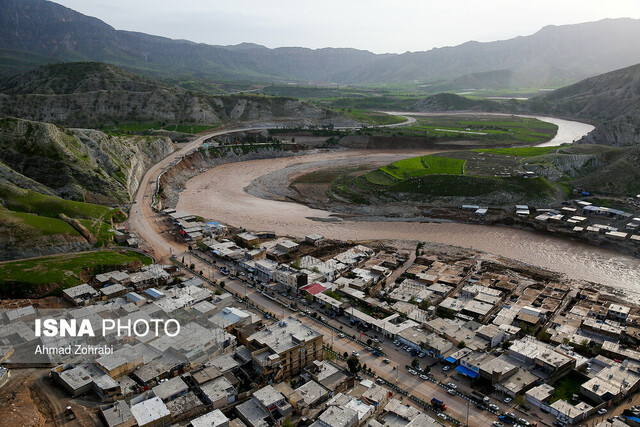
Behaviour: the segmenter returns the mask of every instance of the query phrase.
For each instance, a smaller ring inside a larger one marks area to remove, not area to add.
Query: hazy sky
[[[271,47],[298,46],[314,48],[327,47],[350,47],[369,50],[376,53],[415,51],[460,44],[470,40],[491,41],[532,34],[547,24],[559,25],[622,17],[640,18],[640,0],[420,0],[234,0],[56,0],[54,1],[87,15],[97,17],[117,29],[136,31],[173,38],[223,45],[251,42]]]

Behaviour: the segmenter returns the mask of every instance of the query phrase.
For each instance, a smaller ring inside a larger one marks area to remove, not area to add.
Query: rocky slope
[[[320,124],[333,122],[339,125],[344,120],[328,109],[315,106],[290,98],[241,95],[215,96],[185,90],[179,87],[144,78],[114,66],[94,63],[68,63],[50,65],[0,81],[0,115],[54,123],[71,127],[101,127],[109,124],[151,122],[200,124],[209,125],[233,122],[263,122],[293,120],[299,123],[313,123]]]
[[[0,120],[0,177],[5,180],[21,188],[27,188],[43,194],[55,195],[68,199],[113,205],[127,202],[137,189],[141,178],[147,168],[175,150],[173,144],[167,137],[144,137],[136,136],[122,137],[110,136],[96,130],[80,129],[65,129],[49,123],[7,118]]]
[[[602,123],[617,119],[629,114],[636,112],[640,109],[640,64],[628,67],[586,79],[579,82],[553,91],[543,96],[532,99],[527,103],[530,110],[534,112],[540,111],[549,114],[569,116],[578,119],[588,120],[597,123]]]

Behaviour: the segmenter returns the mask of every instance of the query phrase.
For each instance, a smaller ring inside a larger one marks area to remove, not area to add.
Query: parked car
[[[423,358],[427,355],[423,352],[420,352],[418,356],[419,358]]]
[[[457,389],[457,385],[454,383],[450,382],[446,385],[451,389],[455,389],[453,390]]]
[[[501,422],[494,421],[492,424],[493,427],[503,427],[503,424],[499,423]]]
[[[388,364],[389,362],[390,364],[390,359],[386,358],[382,360],[384,361],[383,362]]]
[[[441,369],[445,372],[447,371],[450,370],[450,366],[445,366]]]
[[[607,410],[604,408],[599,409],[597,412],[599,415],[603,415],[603,414],[607,413]]]
[[[455,395],[456,393],[457,392],[453,389],[449,389],[448,388],[447,393],[451,395]]]
[[[421,379],[426,381],[427,379],[428,381],[428,377],[426,375],[422,374],[420,376]]]
[[[507,396],[504,400],[505,403],[510,403],[512,400],[512,398],[508,397]]]
[[[417,371],[413,370],[414,369],[409,369],[408,373],[409,372],[412,375],[416,375],[418,374]]]
[[[339,335],[337,335],[341,338],[344,338],[345,336],[345,334],[343,333],[339,333]]]
[[[525,427],[530,425],[530,423],[526,420],[522,418],[519,418],[518,420],[518,424],[525,426]]]
[[[352,350],[352,355],[357,356],[355,357],[359,357],[359,353],[358,352],[354,350],[353,352]]]
[[[384,381],[383,379],[378,377],[376,380],[376,382],[380,383],[381,384],[385,383],[384,382]]]

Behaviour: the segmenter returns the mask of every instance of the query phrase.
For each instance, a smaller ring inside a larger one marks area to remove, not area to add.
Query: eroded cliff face
[[[0,114],[38,121],[49,122],[71,127],[101,127],[108,124],[119,123],[152,122],[187,123],[212,125],[231,122],[264,121],[294,118],[299,121],[308,120],[319,124],[326,119],[340,119],[328,110],[293,99],[268,97],[214,96],[191,92],[170,90],[162,88],[147,92],[103,90],[93,92],[66,94],[0,94]]]
[[[83,129],[65,129],[49,123],[37,122],[11,118],[0,120],[0,177],[22,188],[26,188],[45,194],[55,195],[68,199],[111,205],[116,205],[128,202],[136,191],[145,170],[150,166],[174,151],[174,145],[168,137],[118,136],[111,136],[97,130]]]
[[[191,178],[209,169],[222,164],[259,159],[266,159],[293,156],[297,154],[298,147],[294,145],[286,145],[274,144],[272,145],[257,146],[244,150],[239,147],[223,146],[214,148],[197,150],[187,155],[179,162],[171,167],[162,174],[159,181],[159,201],[162,208],[175,207],[178,201],[179,194],[184,188],[185,183]]]

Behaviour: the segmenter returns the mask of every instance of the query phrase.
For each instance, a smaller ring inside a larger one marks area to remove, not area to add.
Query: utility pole
[[[469,419],[469,412],[470,402],[471,401],[467,400],[467,404],[466,421],[466,426],[468,427],[469,425],[468,421]]]

